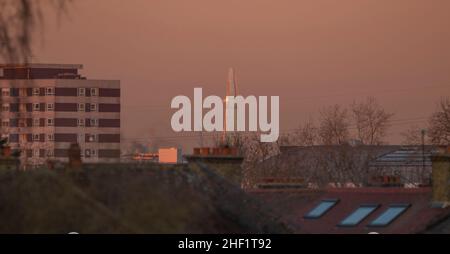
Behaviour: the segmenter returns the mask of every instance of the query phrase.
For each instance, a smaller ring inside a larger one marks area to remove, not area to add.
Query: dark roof
[[[435,151],[434,146],[426,146],[424,150],[419,146],[410,146],[406,147],[402,147],[397,150],[389,152],[378,157],[370,163],[370,166],[382,167],[408,167],[413,166],[420,167],[424,165],[430,167],[431,165],[431,156]]]
[[[450,215],[447,216],[439,220],[437,220],[437,222],[429,226],[427,230],[423,233],[440,234],[450,234]]]
[[[431,208],[431,188],[417,188],[413,189],[399,188],[330,188],[325,190],[313,190],[309,189],[289,190],[253,190],[249,192],[265,201],[268,206],[276,207],[278,212],[283,215],[282,218],[283,222],[292,226],[297,233],[330,233],[334,234],[349,233],[367,234],[371,232],[386,233],[423,233],[427,228],[445,218],[450,212],[449,208],[444,209],[440,208]],[[386,227],[368,227],[369,223],[380,215],[392,204],[406,204],[412,205],[406,211]],[[365,204],[376,204],[380,206],[359,224],[354,227],[342,227],[337,225],[361,205]],[[322,201],[327,199],[339,199],[338,203],[321,217],[317,219],[305,219],[304,216]]]
[[[185,165],[162,166],[155,164],[89,164],[83,166],[83,170],[73,171],[60,169],[51,171],[45,169],[25,171],[0,170],[0,217],[5,219],[0,224],[0,233],[65,233],[75,231],[81,233],[285,233],[289,232],[266,206],[255,197],[246,193],[236,185],[221,177],[205,165],[195,170]]]

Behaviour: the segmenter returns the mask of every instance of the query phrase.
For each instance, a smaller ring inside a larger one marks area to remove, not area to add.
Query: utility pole
[[[423,129],[421,131],[422,148],[422,172],[421,177],[423,178],[425,171],[425,137],[426,131],[427,130]]]

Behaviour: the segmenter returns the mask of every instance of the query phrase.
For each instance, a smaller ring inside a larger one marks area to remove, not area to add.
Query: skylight
[[[397,218],[410,207],[410,204],[394,204],[389,206],[389,208],[378,217],[369,224],[369,226],[379,227],[383,227],[388,225],[394,220]]]
[[[321,217],[335,205],[336,205],[339,200],[337,199],[325,199],[327,200],[322,200],[320,204],[319,204],[314,208],[306,215],[305,214],[304,218],[311,219],[316,219]]]
[[[350,215],[340,222],[339,226],[356,226],[369,215],[378,208],[379,205],[375,204],[365,204],[367,205],[362,205],[350,214]]]

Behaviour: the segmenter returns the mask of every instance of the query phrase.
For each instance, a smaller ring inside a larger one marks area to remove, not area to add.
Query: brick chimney
[[[450,154],[449,149],[440,149],[439,153],[431,157],[432,163],[432,206],[437,207],[444,208],[450,205]]]
[[[68,163],[69,168],[74,169],[81,169],[82,165],[81,155],[81,151],[80,147],[78,143],[74,143],[72,144],[71,144],[68,150],[69,164]]]
[[[219,175],[232,182],[236,184],[241,185],[242,177],[242,170],[241,165],[243,161],[243,157],[238,155],[237,150],[232,148],[194,148],[194,153],[191,155],[187,155],[185,156],[191,168],[195,168],[198,167],[198,163],[202,163]]]

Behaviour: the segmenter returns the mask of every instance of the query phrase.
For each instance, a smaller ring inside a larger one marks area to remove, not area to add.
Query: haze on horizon
[[[84,65],[83,75],[93,79],[120,79],[122,87],[122,128],[125,141],[138,140],[143,141],[158,135],[157,146],[181,145],[185,148],[199,143],[198,139],[174,139],[170,124],[171,115],[170,102],[173,97],[181,94],[193,97],[193,87],[203,87],[205,95],[224,95],[228,68],[236,68],[240,92],[244,95],[280,95],[280,130],[290,130],[311,117],[317,120],[319,108],[337,103],[346,105],[373,95],[399,121],[389,130],[388,143],[400,143],[400,133],[411,124],[423,126],[442,96],[450,96],[450,29],[449,1],[443,0],[424,1],[414,0],[389,1],[385,0],[307,1],[285,0],[236,0],[222,1],[200,0],[152,0],[75,0],[67,16],[58,21],[48,16],[42,37],[34,46],[33,62],[56,63],[80,63]]]

